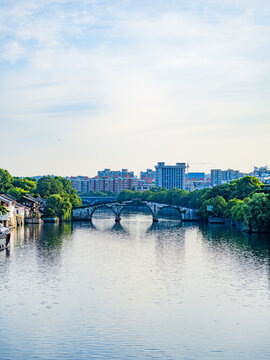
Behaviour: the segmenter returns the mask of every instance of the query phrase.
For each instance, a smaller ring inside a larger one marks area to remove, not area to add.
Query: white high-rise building
[[[176,163],[176,165],[165,165],[165,162],[157,162],[159,163],[155,166],[156,170],[156,186],[159,187],[163,187],[167,189],[171,189],[176,188],[181,189],[185,189],[185,174],[186,164],[184,163]]]

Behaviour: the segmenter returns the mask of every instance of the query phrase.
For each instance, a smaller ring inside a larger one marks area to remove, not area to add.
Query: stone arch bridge
[[[198,211],[193,209],[185,208],[173,205],[166,204],[162,204],[154,202],[147,201],[129,200],[131,201],[115,202],[117,201],[109,202],[104,202],[102,203],[83,206],[72,210],[72,218],[75,220],[87,220],[92,221],[92,217],[97,209],[105,207],[111,209],[115,217],[115,222],[120,222],[121,218],[121,214],[124,209],[129,205],[143,205],[149,208],[152,214],[153,222],[158,222],[159,213],[162,209],[167,208],[176,209],[179,213],[179,219],[185,221],[194,221],[199,220]]]

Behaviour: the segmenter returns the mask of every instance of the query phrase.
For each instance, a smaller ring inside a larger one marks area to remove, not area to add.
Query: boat
[[[10,233],[9,228],[5,227],[1,224],[0,225],[0,250],[6,249],[10,244]]]

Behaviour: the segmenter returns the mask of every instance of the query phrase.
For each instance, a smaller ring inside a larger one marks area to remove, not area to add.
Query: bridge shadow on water
[[[169,230],[178,229],[183,227],[183,225],[181,221],[168,221],[164,220],[166,221],[160,221],[156,223],[152,223],[150,227],[147,229],[147,233],[159,231]]]
[[[114,225],[109,227],[101,227],[96,225],[92,223],[91,222],[90,228],[96,231],[103,232],[115,232],[124,233],[128,233],[128,231],[120,224],[122,223],[114,223]]]
[[[126,217],[128,218],[123,218],[124,221],[119,223],[114,222],[112,225],[109,219],[104,219],[104,223],[101,218],[92,222],[88,222],[82,221],[74,223],[73,229],[77,227],[90,229],[94,231],[108,233],[123,233],[130,234],[136,226],[136,220]],[[139,221],[144,223],[145,227],[144,233],[160,232],[188,227],[193,226],[190,224],[185,224],[178,220],[165,220],[163,219],[156,223],[148,221]]]

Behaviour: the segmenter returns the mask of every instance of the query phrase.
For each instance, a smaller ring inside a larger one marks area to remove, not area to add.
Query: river
[[[98,214],[93,221],[94,226],[86,222],[55,224],[29,225],[12,232],[10,251],[0,251],[0,360],[51,359],[55,360],[70,359],[213,359],[270,359],[270,240],[265,236],[249,235],[218,225],[206,226],[195,224],[180,224],[174,220],[164,220],[152,226],[151,216],[140,214],[131,214],[123,217],[120,225],[116,225],[112,219]]]

